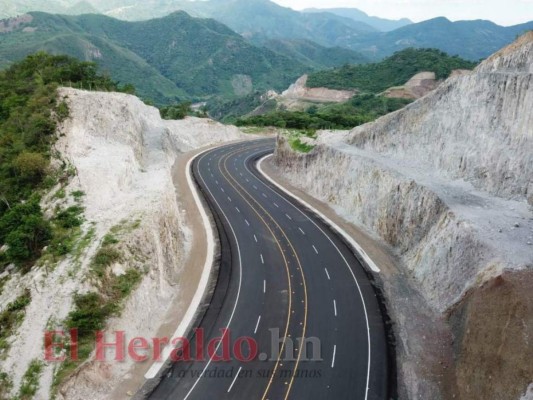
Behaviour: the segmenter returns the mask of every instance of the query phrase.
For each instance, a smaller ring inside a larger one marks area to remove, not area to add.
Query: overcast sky
[[[320,8],[345,7],[358,8],[371,15],[392,19],[398,19],[405,17],[417,22],[439,16],[444,16],[452,20],[489,19],[501,25],[513,25],[533,20],[533,0],[272,0],[278,4],[298,10],[311,7]]]

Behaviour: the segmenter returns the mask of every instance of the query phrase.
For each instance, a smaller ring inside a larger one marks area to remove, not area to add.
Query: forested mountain
[[[307,66],[266,49],[256,47],[222,24],[214,20],[193,18],[183,12],[178,12],[164,18],[139,22],[127,22],[100,15],[62,16],[39,13],[31,13],[29,17],[0,22],[0,64],[5,66],[29,54],[40,50],[74,56],[82,60],[95,61],[116,80],[135,84],[140,95],[161,103],[191,98],[200,99],[214,95],[229,97],[246,94],[253,90],[284,89],[301,74],[309,70]]]
[[[404,18],[397,20],[392,20],[371,16],[360,10],[355,8],[332,8],[324,9],[310,8],[302,11],[308,13],[326,12],[341,16],[350,18],[356,21],[363,22],[375,28],[380,31],[387,32],[409,25],[413,23],[410,19]]]
[[[312,41],[295,39],[291,40],[287,39],[273,39],[263,43],[264,47],[298,61],[304,64],[309,65],[317,69],[322,69],[341,66],[347,64],[356,64],[365,63],[369,61],[368,59],[359,53],[345,48],[337,47],[327,47],[321,46]]]
[[[533,21],[524,24],[507,27],[500,26],[492,22],[481,20],[452,22],[444,17],[430,20],[406,26],[390,32],[374,34],[354,39],[349,47],[354,50],[361,52],[369,57],[380,59],[400,50],[411,47],[422,48],[436,48],[452,55],[458,55],[464,58],[477,61],[490,55],[515,40],[520,35],[533,28]]]
[[[141,0],[53,0],[44,2],[39,0],[0,0],[0,16],[11,16],[29,11],[38,10],[56,13],[77,13],[98,12],[118,19],[134,21],[163,17],[178,10],[182,10],[195,17],[216,19],[258,46],[272,40],[301,40],[312,41],[322,46],[348,48],[377,61],[405,48],[434,48],[475,61],[485,58],[502,47],[510,43],[519,35],[533,28],[533,22],[506,28],[484,20],[451,22],[445,18],[438,18],[414,24],[407,20],[392,21],[369,16],[354,8],[311,10],[314,12],[299,12],[279,5],[269,0]]]
[[[424,71],[435,72],[437,79],[446,79],[455,69],[472,69],[476,66],[475,62],[468,61],[456,56],[451,56],[436,49],[414,49],[410,48],[396,53],[392,56],[378,63],[362,65],[347,65],[340,68],[316,72],[310,75],[307,82],[307,87],[325,87],[335,89],[356,89],[360,91],[371,93],[379,93],[389,88],[402,85],[416,74]]]

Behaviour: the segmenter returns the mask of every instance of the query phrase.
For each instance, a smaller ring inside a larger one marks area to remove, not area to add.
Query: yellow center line
[[[289,300],[287,318],[283,340],[274,371],[267,387],[265,394],[269,389],[279,365],[281,356],[284,352],[287,339],[290,327],[292,302],[292,291],[291,276],[287,260],[282,247],[276,236],[268,224],[258,211],[255,208],[229,180],[227,175],[223,171],[221,167],[222,158],[226,160],[233,155],[249,150],[249,149],[235,151],[224,156],[219,159],[218,166],[220,171],[230,186],[232,186],[237,193],[250,207],[254,211],[270,233],[275,241],[284,262],[287,275],[288,283]]]
[[[305,274],[301,263],[297,253],[291,241],[288,236],[269,212],[229,173],[227,166],[227,160],[233,155],[250,150],[249,148],[230,153],[225,157],[224,168],[227,174],[243,192],[247,194],[250,198],[272,221],[280,231],[290,247],[298,265],[303,284],[304,294],[304,319],[302,327],[302,339],[306,338],[305,337],[307,327],[308,311],[308,298]],[[293,375],[292,376],[284,399],[288,400],[292,388],[301,359],[303,348],[304,346],[300,345],[298,351],[298,355]],[[280,360],[279,357],[277,363],[266,390],[261,400],[265,400],[272,384],[279,365]],[[226,175],[221,171],[228,182],[250,206],[257,214],[256,209],[250,203],[233,184],[229,182]],[[292,314],[289,307],[289,315]],[[300,344],[304,344],[304,340],[300,343]],[[283,350],[279,355],[283,354]]]

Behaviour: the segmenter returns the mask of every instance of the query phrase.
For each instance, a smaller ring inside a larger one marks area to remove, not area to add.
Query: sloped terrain
[[[400,374],[407,397],[479,399],[516,399],[525,394],[533,375],[529,338],[533,332],[531,286],[533,279],[533,213],[532,209],[533,143],[533,124],[531,110],[533,106],[533,33],[529,33],[484,62],[471,74],[454,76],[433,92],[402,110],[348,132],[324,132],[318,138],[315,149],[306,155],[293,152],[284,139],[280,139],[275,161],[278,167],[292,183],[331,205],[345,218],[370,230],[395,251],[411,281],[437,316],[447,322],[451,336],[448,345],[454,354],[455,382],[440,382],[440,394],[428,389],[424,382],[436,381],[431,368],[413,360],[413,346],[433,346],[426,342],[410,343],[409,332],[404,332],[406,315],[396,315],[399,330]],[[390,298],[390,309],[398,311],[395,298]]]
[[[99,15],[85,15],[77,17],[61,16],[33,12],[27,17],[4,22],[3,33],[0,33],[0,65],[16,61],[33,52],[41,50],[75,56],[84,60],[96,62],[115,79],[123,83],[134,83],[140,95],[159,103],[190,99],[200,99],[218,94],[230,98],[243,93],[235,82],[244,77],[249,83],[245,91],[274,89],[281,90],[310,68],[267,49],[255,47],[225,26],[213,20],[193,18],[183,12],[178,12],[164,18],[140,22],[126,22]]]

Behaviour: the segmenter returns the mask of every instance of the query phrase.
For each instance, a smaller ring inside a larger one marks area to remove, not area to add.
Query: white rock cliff
[[[294,153],[283,137],[279,138],[275,162],[284,175],[296,186],[331,205],[347,220],[367,228],[393,248],[414,285],[434,311],[447,321],[453,340],[450,345],[455,355],[455,382],[441,383],[441,393],[423,393],[420,385],[404,382],[406,398],[445,398],[452,395],[462,399],[519,399],[533,380],[533,347],[530,342],[533,331],[533,111],[533,32],[530,32],[483,63],[471,74],[453,76],[433,92],[402,110],[348,132],[321,132],[313,151],[306,155]],[[403,343],[404,355],[400,354],[400,375],[409,375],[401,363],[409,358],[408,344]],[[420,369],[417,373],[419,382],[435,378]],[[394,314],[394,299],[389,299]]]

